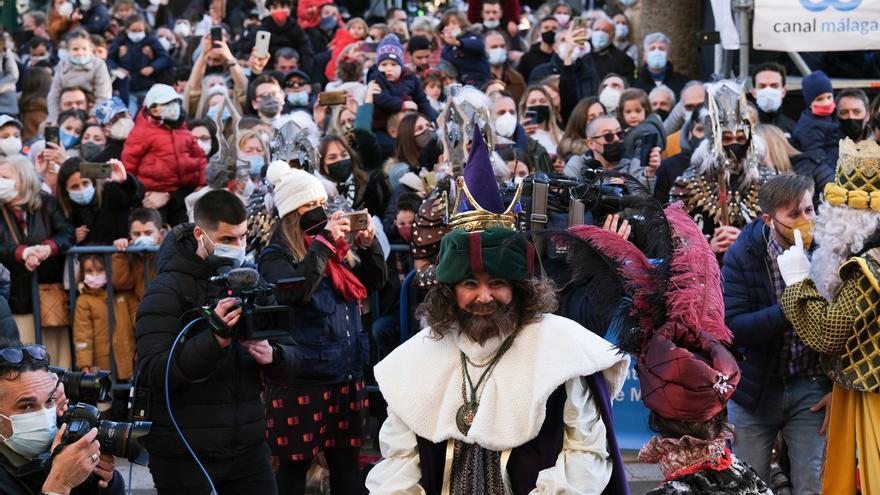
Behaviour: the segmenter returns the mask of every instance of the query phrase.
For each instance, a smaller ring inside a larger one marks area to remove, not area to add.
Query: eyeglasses
[[[44,361],[48,362],[49,358],[49,354],[46,350],[45,346],[34,344],[32,345],[26,345],[19,347],[11,347],[0,349],[0,359],[9,364],[17,365],[22,363],[24,359],[24,354],[26,353],[33,359],[39,361]]]
[[[308,84],[306,81],[300,80],[291,80],[286,83],[286,87],[289,88],[298,88],[306,86]]]
[[[623,132],[624,131],[620,130],[612,133],[611,131],[595,136],[590,137],[597,140],[602,139],[605,145],[614,142],[615,142],[615,137],[617,141],[623,141]]]

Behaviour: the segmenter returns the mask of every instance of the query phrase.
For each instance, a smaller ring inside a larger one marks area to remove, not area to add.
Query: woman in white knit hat
[[[293,289],[275,291],[278,303],[292,306],[294,315],[294,339],[303,356],[301,373],[287,385],[268,383],[265,397],[269,444],[280,463],[277,475],[279,493],[303,493],[306,475],[313,457],[323,452],[329,466],[331,493],[359,493],[364,487],[358,471],[359,450],[366,430],[367,404],[363,370],[369,363],[369,340],[361,320],[361,308],[368,291],[380,289],[386,281],[386,266],[373,224],[369,221],[365,229],[353,232],[349,218],[339,211],[327,217],[323,207],[328,195],[318,178],[304,171],[290,168],[286,162],[275,161],[268,168],[266,178],[274,187],[274,200],[280,217],[270,244],[259,256],[259,272],[269,282],[303,276]]]

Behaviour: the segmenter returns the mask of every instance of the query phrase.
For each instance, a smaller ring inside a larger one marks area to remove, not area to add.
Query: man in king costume
[[[872,139],[855,143],[847,138],[841,141],[835,184],[825,185],[825,201],[819,208],[814,237],[818,245],[810,264],[804,253],[800,234],[796,231],[796,245],[778,257],[780,271],[787,285],[781,303],[784,313],[806,345],[825,355],[825,371],[834,382],[828,431],[823,483],[823,494],[855,494],[859,480],[862,494],[880,493],[880,349],[880,210],[880,146]]]
[[[554,287],[532,277],[533,246],[515,232],[513,212],[517,200],[505,209],[494,178],[485,143],[477,132],[461,186],[462,191],[448,233],[442,239],[435,283],[417,314],[429,325],[386,357],[375,369],[375,376],[388,406],[388,417],[379,434],[383,460],[372,469],[365,483],[372,494],[422,494],[481,495],[566,493],[579,494],[628,494],[625,475],[613,431],[610,399],[621,390],[629,361],[609,344],[574,321],[551,314],[556,305]]]

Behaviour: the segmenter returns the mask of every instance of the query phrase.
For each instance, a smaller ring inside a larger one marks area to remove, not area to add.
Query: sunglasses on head
[[[0,349],[0,358],[7,363],[15,365],[23,363],[25,353],[29,355],[33,360],[49,362],[49,355],[44,345],[33,345],[26,345],[19,347],[11,347]]]
[[[590,137],[597,140],[600,139],[606,144],[613,143],[615,136],[619,140],[623,140],[623,132],[624,131],[620,130],[616,132],[611,132],[611,131],[595,136]]]

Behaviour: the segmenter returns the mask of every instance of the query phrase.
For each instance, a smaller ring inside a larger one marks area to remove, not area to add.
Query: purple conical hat
[[[478,205],[472,205],[466,200],[461,201],[459,212],[471,211],[479,208],[495,214],[501,214],[505,212],[505,208],[492,166],[488,149],[481,133],[479,126],[475,124],[471,144],[471,149],[463,175],[465,184],[470,195]]]

